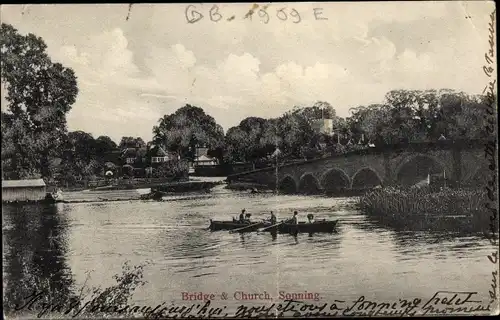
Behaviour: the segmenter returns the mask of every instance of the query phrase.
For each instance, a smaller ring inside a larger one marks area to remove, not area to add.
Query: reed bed
[[[371,191],[360,197],[360,206],[366,213],[404,219],[414,217],[430,216],[435,217],[465,217],[483,220],[483,218],[487,218],[488,212],[485,208],[487,193],[483,190],[468,190],[444,189],[434,192],[427,188],[405,190],[393,188],[386,188]]]

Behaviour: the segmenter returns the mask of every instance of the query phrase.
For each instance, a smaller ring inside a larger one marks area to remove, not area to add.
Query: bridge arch
[[[325,192],[329,193],[337,191],[340,189],[345,189],[349,188],[351,184],[349,176],[341,169],[337,168],[333,168],[324,173],[321,179],[321,184]]]
[[[301,193],[312,194],[316,194],[320,192],[321,190],[320,185],[318,181],[315,176],[310,172],[306,172],[308,173],[303,174],[300,179],[299,182],[299,192]]]
[[[356,172],[352,177],[351,188],[354,189],[363,189],[372,188],[383,184],[383,181],[379,174],[371,167],[363,167]]]
[[[395,174],[395,178],[398,184],[408,186],[416,184],[426,179],[427,179],[428,174],[442,174],[446,167],[442,161],[436,157],[428,154],[418,153],[419,154],[414,154],[403,159],[400,164],[396,167]],[[451,172],[446,172],[447,177],[451,175]]]
[[[279,181],[279,190],[284,193],[286,194],[290,194],[298,192],[297,191],[297,184],[295,180],[292,176],[288,175],[287,175]]]

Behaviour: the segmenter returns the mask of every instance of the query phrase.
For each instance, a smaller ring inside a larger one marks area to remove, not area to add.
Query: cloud
[[[326,100],[336,108],[339,115],[347,116],[350,107],[380,102],[387,91],[400,88],[452,88],[476,93],[483,89],[482,58],[487,47],[487,21],[492,6],[481,3],[416,2],[383,2],[326,4],[300,3],[286,6],[288,21],[280,21],[275,14],[284,4],[272,4],[268,7],[269,23],[265,24],[257,14],[251,20],[242,18],[249,8],[249,4],[223,4],[218,7],[224,19],[217,23],[210,21],[209,10],[214,5],[196,5],[197,10],[204,14],[204,19],[196,24],[186,24],[183,5],[135,5],[129,20],[125,21],[128,6],[50,6],[50,10],[42,6],[31,6],[29,15],[21,15],[17,7],[2,7],[2,18],[24,32],[33,32],[45,39],[51,56],[77,72],[80,94],[68,117],[70,130],[81,129],[98,135],[107,134],[117,140],[124,135],[138,135],[151,139],[151,129],[160,117],[188,103],[201,107],[226,129],[248,116],[275,117],[297,105],[309,105],[318,100]],[[295,25],[291,18],[292,8],[301,15],[301,22]],[[329,20],[315,20],[314,8],[322,7],[322,16]],[[464,10],[471,15],[472,19],[465,19]],[[233,15],[237,18],[229,22],[225,19]]]

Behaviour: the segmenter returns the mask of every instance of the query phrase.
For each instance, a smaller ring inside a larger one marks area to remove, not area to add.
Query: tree
[[[201,108],[187,104],[187,105],[179,109],[174,113],[161,118],[158,125],[153,127],[154,143],[163,146],[168,150],[178,153],[183,158],[194,159],[196,152],[196,147],[206,146],[210,151],[223,147],[224,139],[224,133],[222,127],[216,123],[214,118],[206,114]]]
[[[118,147],[123,150],[123,149],[128,148],[142,148],[146,147],[146,143],[144,141],[141,137],[133,138],[135,137],[122,137],[121,139]]]
[[[96,140],[96,148],[97,154],[101,156],[114,150],[116,150],[117,146],[116,144],[110,137],[106,136],[99,136]]]
[[[293,109],[292,114],[299,115],[304,117],[309,120],[326,119],[333,119],[336,115],[336,110],[328,102],[318,101],[311,107],[302,107],[304,108],[296,107]]]
[[[52,62],[46,52],[46,45],[42,39],[32,34],[24,36],[19,34],[17,30],[10,25],[2,24],[0,28],[1,68],[1,82],[6,90],[7,112],[2,112],[2,144],[7,150],[2,152],[2,163],[10,178],[23,178],[39,174],[43,177],[50,176],[49,164],[51,158],[58,156],[61,150],[60,146],[66,132],[66,115],[75,101],[78,91],[76,78],[73,70],[64,67],[60,64]]]
[[[237,127],[233,127],[229,129],[226,135],[226,145],[230,153],[229,158],[233,161],[241,161],[254,162],[270,155],[275,150],[277,141],[275,131],[276,133],[276,126],[269,120],[257,117],[248,117],[241,121]]]
[[[389,144],[404,142],[435,141],[443,134],[447,139],[480,139],[480,132],[483,125],[483,117],[486,107],[484,97],[480,96],[473,96],[447,89],[422,91],[416,90],[394,90],[386,94],[385,103],[352,109],[352,115],[348,120],[351,130],[364,135],[374,142]]]

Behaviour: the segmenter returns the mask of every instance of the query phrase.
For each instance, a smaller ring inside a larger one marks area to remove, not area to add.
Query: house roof
[[[123,150],[122,151],[122,157],[135,157],[137,153],[136,149],[134,148],[127,148]]]
[[[152,151],[153,151],[152,154],[153,156],[160,157],[168,156],[169,154],[160,146],[155,146]]]
[[[45,182],[41,179],[31,179],[27,180],[3,180],[2,183],[2,188],[7,188],[26,187],[41,187],[46,186]]]
[[[127,148],[122,151],[122,157],[125,158],[133,158],[143,156],[147,153],[146,148]]]

